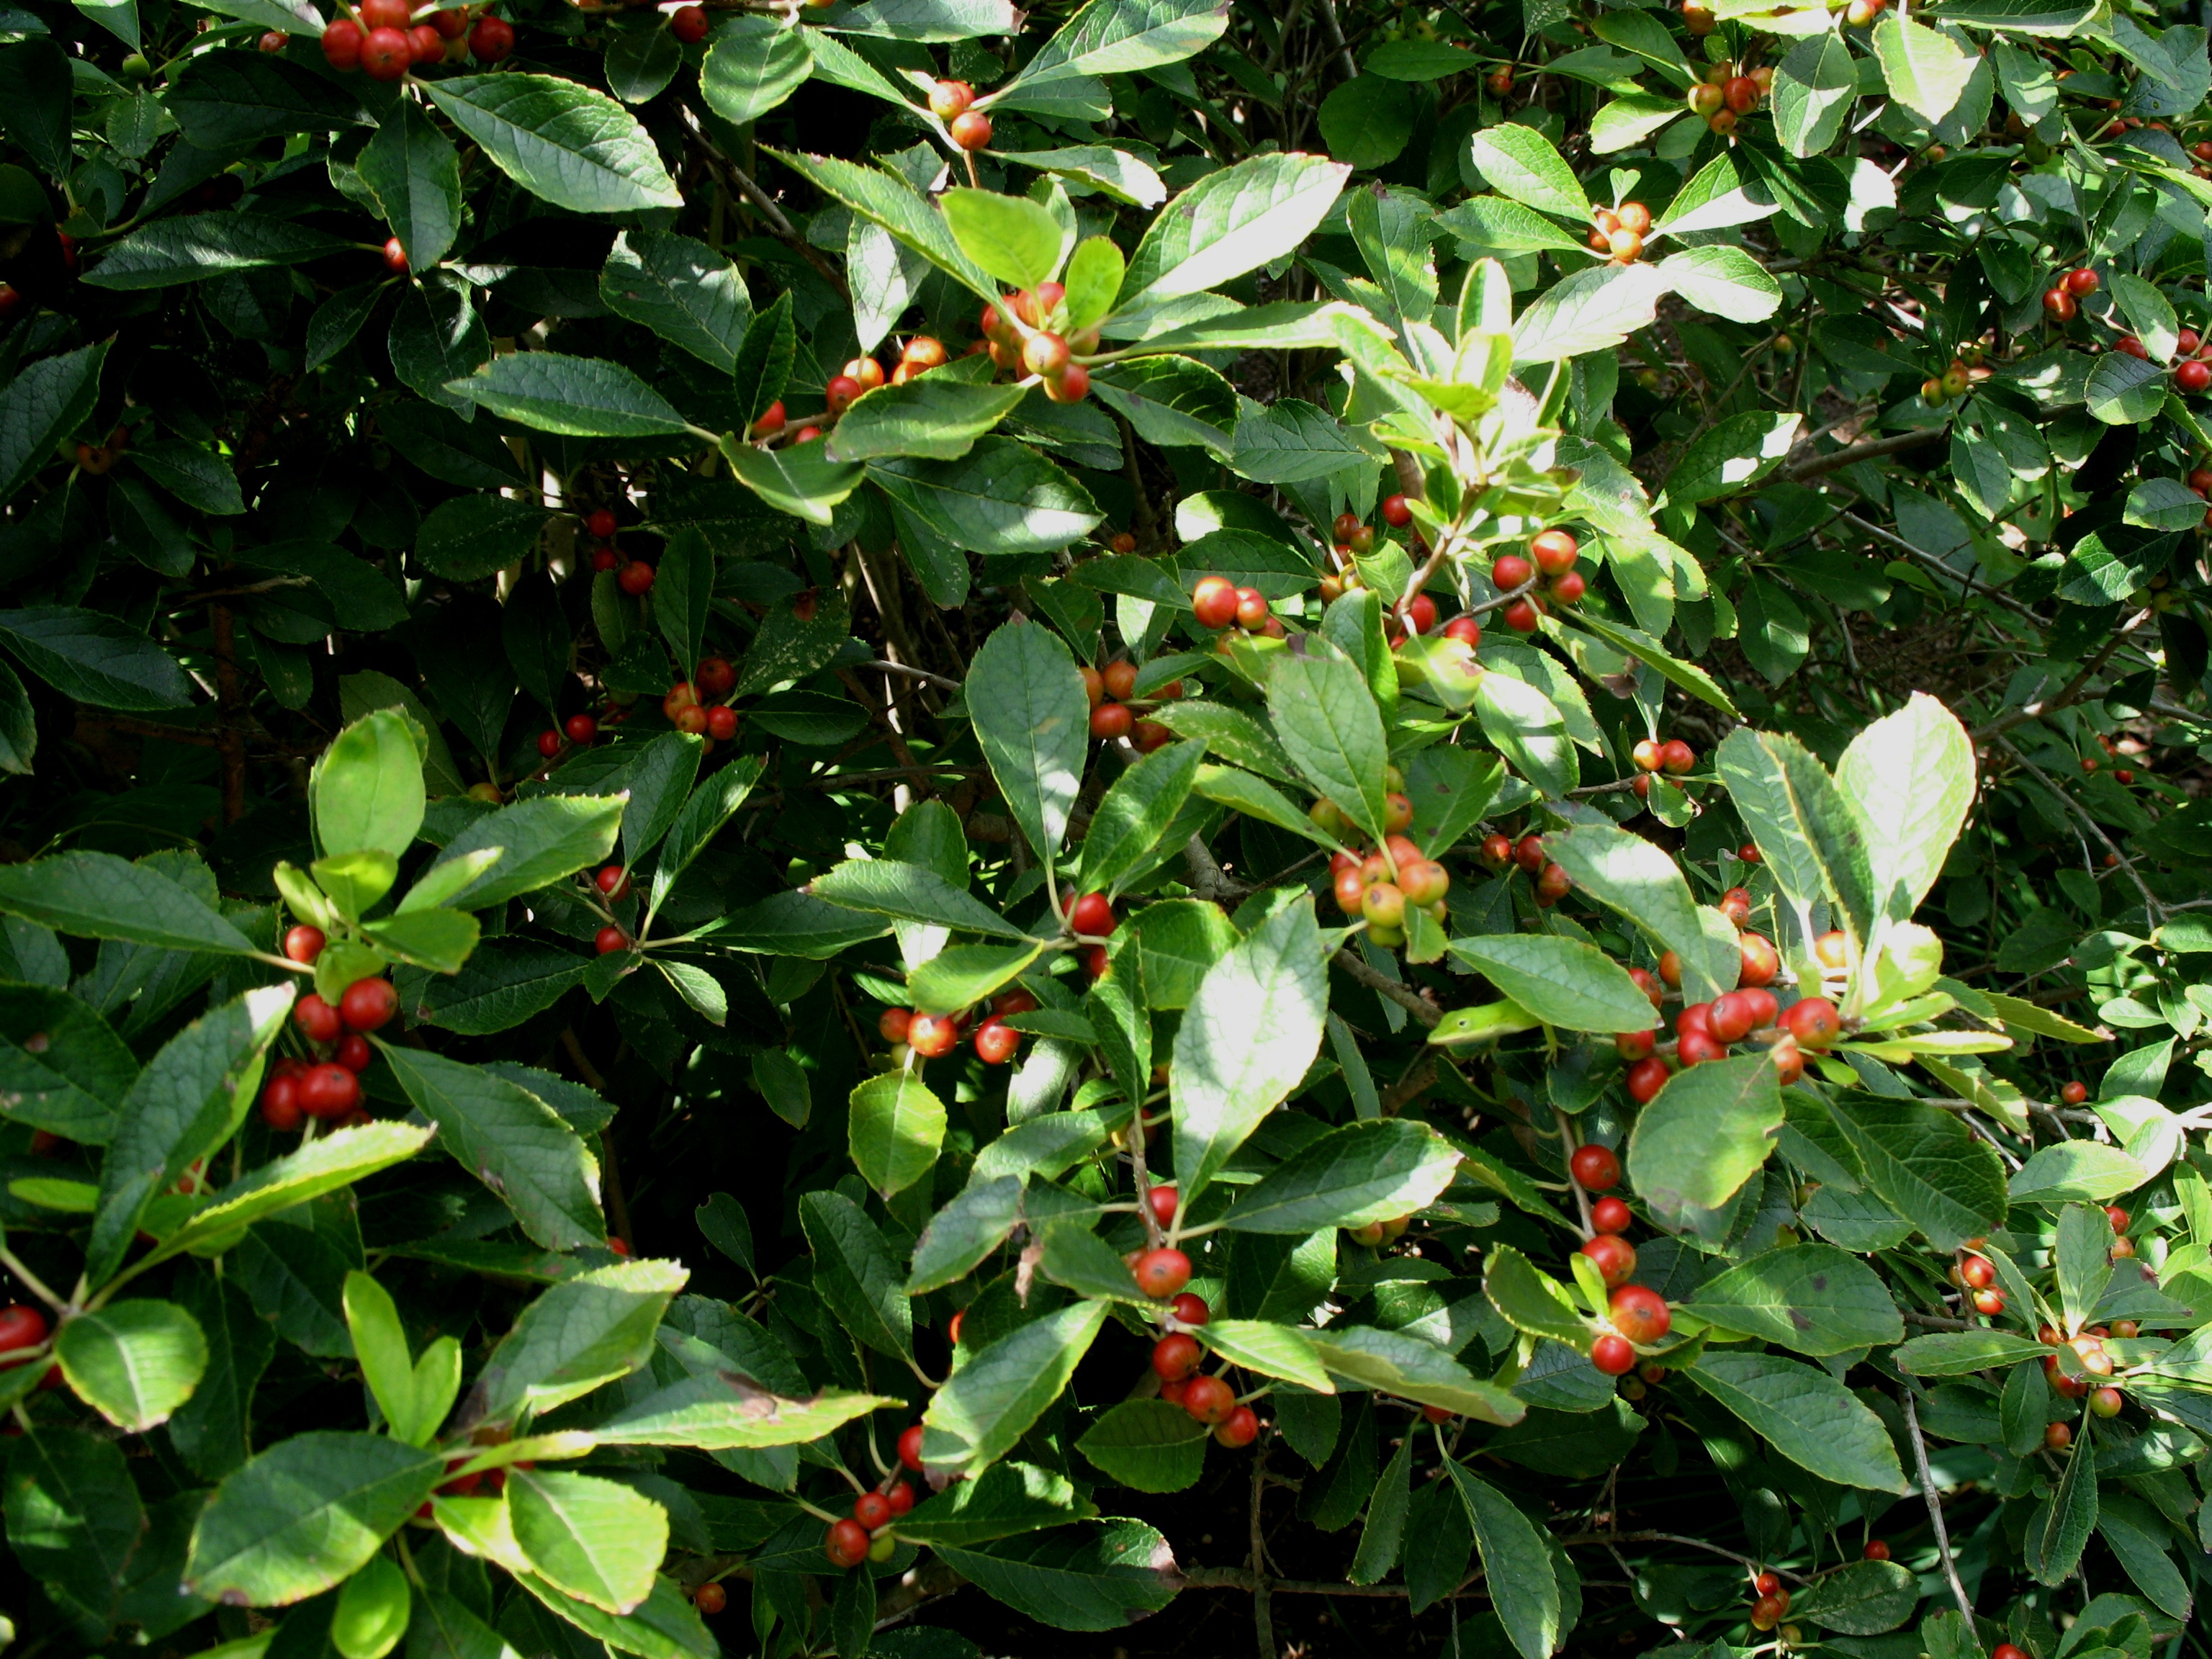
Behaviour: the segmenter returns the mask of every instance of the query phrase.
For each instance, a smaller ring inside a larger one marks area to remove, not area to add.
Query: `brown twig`
[[[1915,1457],[1918,1480],[1929,1512],[1943,1570],[1958,1607],[1969,1629],[1973,1626],[1972,1605],[1965,1590],[1952,1555],[1940,1498],[1931,1476],[1927,1453],[1911,1389],[1907,1386],[1899,1392]]]
[[[1803,482],[1864,461],[1876,459],[1948,438],[1948,427],[1920,428],[1911,432],[1855,444],[1783,469],[1778,476],[1784,481]]]
[[[1351,979],[1407,1009],[1423,1027],[1433,1028],[1442,1022],[1442,1012],[1414,990],[1376,971],[1348,945],[1336,953],[1334,961]]]
[[[849,305],[852,296],[842,274],[794,228],[772,198],[752,179],[713,143],[688,109],[681,114],[687,131],[709,166],[758,210],[775,235],[799,253]]]

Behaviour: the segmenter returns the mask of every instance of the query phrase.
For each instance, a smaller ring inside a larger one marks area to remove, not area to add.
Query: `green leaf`
[[[2100,1500],[2091,1418],[2085,1413],[2076,1421],[2075,1437],[2057,1491],[2046,1509],[2041,1510],[2030,1528],[2023,1553],[2030,1573],[2040,1583],[2055,1585],[2072,1575],[2099,1519]]]
[[[1774,1451],[1823,1479],[1842,1486],[1899,1493],[1911,1490],[1882,1421],[1837,1379],[1826,1371],[1777,1356],[1708,1351],[1680,1374],[1768,1440]]]
[[[479,1373],[475,1385],[486,1423],[505,1423],[526,1408],[540,1415],[643,1366],[652,1352],[655,1332],[672,1298],[685,1282],[684,1270],[674,1261],[623,1261],[578,1273],[550,1287],[523,1312]]]
[[[1841,33],[1825,32],[1796,41],[1777,64],[1772,93],[1777,135],[1790,155],[1803,158],[1822,154],[1834,143],[1852,108],[1859,90],[1856,61]]]
[[[1687,112],[1681,98],[1631,94],[1612,99],[1595,112],[1589,123],[1589,143],[1594,154],[1605,155],[1638,146]]]
[[[190,707],[191,687],[173,658],[139,630],[102,613],[68,607],[38,607],[0,612],[0,641],[29,671],[69,697],[99,708],[149,712]],[[0,395],[0,465],[9,441],[7,401],[40,365],[34,365]]]
[[[318,838],[326,854],[345,854],[366,848],[398,857],[410,849],[422,825],[426,803],[422,758],[427,741],[411,718],[398,709],[379,709],[344,727],[317,763],[311,775],[311,799]]]
[[[132,1299],[115,1302],[65,1321],[57,1336],[55,1352],[71,1389],[112,1424],[129,1433],[143,1433],[164,1421],[191,1395],[208,1364],[209,1346],[198,1322],[181,1307],[162,1301]]]
[[[814,1442],[868,1413],[902,1403],[888,1397],[832,1389],[801,1401],[769,1395],[727,1366],[719,1366],[710,1374],[698,1375],[642,1396],[592,1429],[593,1436],[605,1444],[686,1447],[713,1451],[756,1449]]]
[[[1328,1395],[1336,1391],[1313,1346],[1307,1332],[1291,1326],[1257,1319],[1223,1319],[1212,1321],[1194,1333],[1209,1351],[1244,1369],[1291,1382],[1313,1394]]]
[[[120,1445],[74,1427],[47,1425],[11,1439],[4,1478],[7,1540],[19,1564],[71,1618],[104,1628],[119,1616],[121,1592],[129,1577],[128,1566],[146,1530],[146,1516]]]
[[[849,1104],[849,1147],[854,1164],[864,1180],[887,1199],[921,1178],[936,1164],[946,1125],[946,1109],[918,1076],[903,1070],[878,1074],[853,1090]]]
[[[100,1206],[86,1248],[85,1277],[95,1287],[111,1277],[121,1262],[155,1194],[179,1181],[193,1162],[215,1152],[239,1128],[260,1081],[262,1058],[294,1004],[295,988],[289,983],[249,990],[212,1009],[172,1037],[142,1070],[122,1104],[119,1127],[101,1164]]]
[[[1182,811],[1206,749],[1202,743],[1187,742],[1170,745],[1136,762],[1109,789],[1093,814],[1083,846],[1083,888],[1117,895],[1122,882],[1152,866],[1162,836]]]
[[[1228,9],[1218,0],[1090,0],[1042,46],[1013,84],[1027,89],[1054,82],[1152,69],[1193,57],[1223,35],[1229,21]]]
[[[1723,245],[1686,249],[1661,261],[1658,269],[1677,294],[1695,307],[1741,324],[1763,321],[1779,309],[1783,296],[1780,283],[1742,249]]]
[[[629,229],[617,236],[599,278],[599,296],[617,314],[653,330],[660,337],[724,374],[733,374],[754,313],[745,286],[729,259],[706,244],[672,232]],[[781,42],[791,33],[760,18],[733,19],[738,26],[757,23]],[[710,47],[702,86],[713,102],[712,88],[708,82],[718,51]],[[752,57],[776,56],[773,48]]]
[[[243,934],[195,895],[147,862],[134,864],[106,854],[72,851],[27,864],[0,866],[0,910],[40,922],[61,933],[87,938],[114,939],[169,950],[243,955],[256,948]]]
[[[452,247],[462,223],[463,204],[459,158],[455,146],[416,104],[403,99],[384,121],[355,162],[361,181],[377,199],[384,218],[401,243],[411,270],[420,271],[438,264]]]
[[[1915,692],[1902,708],[1865,727],[1847,747],[1836,769],[1836,786],[1860,821],[1875,915],[1896,922],[1909,921],[1939,876],[1977,791],[1973,746],[1956,717],[1932,697]]]
[[[149,289],[207,280],[246,270],[302,264],[345,250],[343,240],[292,220],[240,213],[222,213],[164,218],[141,228],[112,246],[82,279],[88,286],[123,290]]]
[[[1378,77],[1363,77],[1340,82],[1322,100],[1316,118],[1329,155],[1354,169],[1383,167],[1402,155],[1414,133],[1415,121],[1412,102],[1401,88]]]
[[[406,1572],[397,1561],[380,1554],[344,1583],[331,1621],[330,1642],[345,1659],[383,1659],[406,1634],[413,1608],[413,1598]]]
[[[1176,1031],[1170,1075],[1176,1176],[1185,1203],[1194,1200],[1267,1115],[1290,1094],[1319,1052],[1328,1002],[1326,965],[1312,901],[1302,898],[1280,908],[1207,970]]]
[[[628,1613],[649,1596],[669,1539],[668,1511],[627,1485],[589,1475],[516,1468],[509,1472],[505,1492],[515,1542],[537,1572],[557,1589],[613,1613]]]
[[[82,999],[58,988],[0,982],[0,1109],[10,1119],[88,1146],[106,1146],[118,1127],[120,1107],[138,1073],[138,1062],[118,1036]]]
[[[902,178],[884,169],[864,167],[833,157],[765,149],[827,195],[889,232],[895,239],[931,261],[985,300],[994,304],[1002,295],[992,278],[973,263],[955,240],[945,217]],[[817,42],[814,31],[803,31],[811,43]]]
[[[1978,1329],[1963,1332],[1941,1332],[1917,1337],[1896,1348],[1893,1357],[1899,1370],[1911,1376],[1952,1376],[2010,1366],[2028,1359],[2039,1359],[2050,1352],[2045,1345],[1996,1329]]]
[[[1059,267],[1062,238],[1060,224],[1043,206],[1028,198],[957,186],[943,193],[939,201],[954,239],[975,265],[996,279],[1015,289],[1030,289],[1053,276]]]
[[[863,480],[866,470],[859,465],[832,460],[825,445],[813,442],[771,450],[759,448],[740,441],[736,434],[725,434],[720,446],[736,478],[775,509],[826,527],[831,522],[833,509],[852,494]]]
[[[1381,714],[1358,668],[1340,655],[1287,657],[1276,668],[1268,684],[1269,712],[1282,750],[1316,792],[1331,800],[1368,835],[1380,842],[1386,804],[1382,775],[1389,754]]]
[[[939,1547],[946,1565],[1005,1605],[1054,1628],[1088,1631],[1115,1630],[1168,1606],[1182,1583],[1167,1565],[1173,1555],[1166,1539],[1149,1524],[1131,1520],[1106,1520],[1091,1527],[1060,1527],[975,1549]]]
[[[700,68],[700,92],[714,112],[734,125],[744,125],[781,106],[812,75],[813,60],[799,32],[769,16],[742,14],[724,21]]]
[[[1871,1636],[1899,1629],[1909,1620],[1919,1603],[1919,1581],[1910,1569],[1895,1561],[1858,1561],[1822,1577],[1792,1598],[1789,1614],[1793,1620],[1802,1618],[1845,1635]]]
[[[868,475],[896,503],[955,549],[964,548],[992,556],[1059,550],[1089,532],[1103,517],[1091,496],[1069,473],[1028,446],[1002,436],[987,436],[956,461],[888,458],[869,466]],[[950,604],[964,592],[964,568],[939,603]]]
[[[1839,904],[1854,932],[1863,940],[1872,929],[1874,879],[1859,821],[1820,762],[1793,737],[1738,728],[1723,739],[1716,754],[1716,766],[1778,885],[1800,912],[1821,899]]]
[[[925,374],[902,386],[885,386],[860,398],[840,420],[828,443],[827,454],[838,462],[860,462],[898,455],[951,461],[969,454],[977,440],[1000,423],[1029,394],[1021,386],[972,385],[940,374]]]
[[[2120,1148],[2089,1140],[2069,1140],[2040,1149],[2011,1176],[2008,1185],[2010,1199],[2016,1202],[2057,1203],[2071,1200],[2105,1203],[2134,1190],[2150,1179],[2150,1173]]]
[[[1443,1350],[1414,1336],[1395,1331],[1333,1324],[1311,1336],[1312,1344],[1328,1371],[1368,1389],[1459,1413],[1491,1424],[1509,1425],[1521,1419],[1527,1408],[1508,1392],[1474,1376]]]
[[[27,776],[32,770],[37,740],[35,715],[27,693],[18,676],[3,661],[0,661],[0,770]]]
[[[1516,364],[1540,363],[1613,348],[1652,322],[1659,302],[1667,291],[1666,280],[1653,264],[1639,264],[1624,266],[1607,264],[1577,271],[1547,289],[1515,320],[1513,354]]]
[[[1556,1648],[1560,1632],[1561,1600],[1550,1540],[1502,1492],[1471,1474],[1456,1459],[1446,1459],[1444,1468],[1466,1510],[1473,1528],[1493,1603],[1510,1641],[1525,1659],[1547,1659]]]
[[[1969,1237],[1984,1237],[2003,1227],[2008,1205],[2004,1170],[1994,1149],[1979,1140],[1952,1114],[1914,1103],[1855,1094],[1835,1107],[1832,1118],[1844,1131],[1870,1189],[1896,1212],[1908,1219],[1940,1250],[1954,1249]]]
[[[720,1648],[708,1631],[690,1595],[665,1577],[657,1577],[647,1601],[628,1614],[614,1614],[563,1594],[534,1573],[518,1572],[515,1581],[545,1607],[596,1640],[621,1651],[642,1656],[642,1659],[718,1659]]]
[[[1475,712],[1484,734],[1522,777],[1547,798],[1562,797],[1575,786],[1580,775],[1577,759],[1559,708],[1541,691],[1509,673],[1492,672],[1484,673],[1475,687]]]
[[[814,1261],[814,1287],[852,1337],[866,1346],[895,1358],[912,1358],[912,1310],[893,1253],[881,1232],[858,1206],[837,1192],[816,1191],[804,1194],[799,1200],[799,1217]]]
[[[410,1444],[425,1445],[439,1424],[421,1422],[416,1408],[414,1383],[415,1370],[408,1341],[393,1298],[369,1273],[357,1270],[347,1273],[343,1293],[343,1304],[354,1353],[368,1384],[395,1438]]]
[[[974,1181],[933,1216],[914,1248],[911,1272],[906,1287],[908,1296],[919,1296],[950,1285],[970,1272],[1009,1237],[1022,1217],[1023,1182],[1017,1176]]]
[[[629,370],[613,362],[540,351],[504,353],[470,376],[451,382],[447,389],[509,419],[541,429],[574,437],[640,438],[683,433],[688,425],[675,408]]]
[[[1140,437],[1163,447],[1200,447],[1219,460],[1229,460],[1234,452],[1240,406],[1235,388],[1216,371],[1189,357],[1161,354],[1128,360],[1102,369],[1092,377],[1092,392],[1109,409],[1127,420]]]
[[[1730,495],[1749,488],[1780,465],[1790,453],[1802,423],[1800,415],[1751,411],[1726,417],[1688,446],[1668,476],[1663,501],[1677,506],[1687,506]]]
[[[368,1563],[386,1539],[428,1498],[446,1467],[434,1454],[369,1434],[311,1431],[282,1441],[225,1479],[216,1489],[194,1529],[185,1578],[187,1591],[206,1600],[252,1607],[289,1606],[334,1586]]]
[[[110,343],[105,341],[34,361],[21,368],[0,392],[0,502],[12,499],[52,457],[57,445],[74,433],[89,416],[99,393],[100,376]],[[106,648],[63,653],[56,659],[65,664],[74,657],[123,657],[125,638],[151,646],[140,632],[97,613],[60,607],[41,607],[32,611],[0,613],[0,628],[20,656],[25,653],[17,641],[27,631],[34,648],[40,631],[62,632],[64,639],[85,634],[106,641]],[[168,662],[163,679],[148,682],[143,667],[124,676],[118,684],[160,690],[161,702],[109,703],[105,706],[140,709],[186,706],[190,693],[173,662]],[[23,655],[27,665],[44,676],[46,671],[30,655]]]
[[[1297,247],[1319,224],[1340,193],[1352,168],[1317,155],[1262,155],[1210,173],[1170,201],[1155,219],[1131,258],[1117,304],[1117,313],[1131,313],[1220,285]]]
[[[1933,127],[1956,108],[1973,71],[1975,57],[1947,34],[1899,15],[1887,14],[1876,20],[1870,41],[1891,96]]]
[[[1325,1226],[1353,1227],[1402,1216],[1426,1206],[1450,1183],[1460,1161],[1456,1152],[1425,1124],[1403,1120],[1378,1120],[1346,1125],[1319,1138],[1246,1188],[1221,1224],[1232,1231],[1304,1236]]]
[[[1798,1244],[1768,1251],[1708,1279],[1684,1304],[1685,1310],[1711,1325],[1815,1357],[1900,1342],[1905,1328],[1884,1282],[1863,1260],[1828,1244]]]
[[[508,1079],[428,1050],[380,1043],[381,1054],[409,1099],[436,1126],[442,1146],[506,1203],[526,1236],[548,1249],[603,1244],[607,1233],[599,1205],[599,1163],[573,1129],[543,1101]]]
[[[341,1188],[416,1154],[428,1141],[433,1131],[406,1123],[385,1120],[368,1125],[331,1132],[227,1185],[179,1228],[167,1236],[148,1260],[157,1261],[241,1235],[248,1224]]]
[[[981,902],[924,866],[887,858],[848,860],[816,878],[807,890],[815,896],[846,908],[1000,938],[1022,939],[1023,933]]]
[[[1578,221],[1589,220],[1592,205],[1571,168],[1548,140],[1533,127],[1510,122],[1476,131],[1468,141],[1473,165],[1498,192],[1538,210]]]
[[[1071,257],[1065,276],[1063,301],[1072,328],[1079,330],[1098,324],[1112,312],[1126,276],[1126,260],[1118,246],[1107,235],[1095,235],[1079,241]],[[1157,205],[1158,195],[1141,205]],[[1159,196],[1164,195],[1164,186],[1159,186]]]
[[[1778,1075],[1769,1057],[1759,1054],[1708,1063],[1674,1074],[1639,1114],[1631,1134],[1626,1162],[1635,1190],[1668,1225],[1685,1224],[1692,1212],[1718,1208],[1763,1166],[1784,1115]]]
[[[931,1548],[970,1546],[1091,1516],[1096,1510],[1064,1475],[1024,1462],[1002,1462],[991,1467],[974,1480],[954,1482],[935,1496],[927,1498],[899,1522],[898,1536]]]
[[[422,90],[515,184],[556,206],[580,213],[613,213],[682,206],[682,198],[647,134],[628,111],[606,94],[561,77],[508,70],[423,82]]]
[[[2106,424],[2139,424],[2152,419],[2165,405],[2168,376],[2165,366],[2116,352],[2100,356],[2089,373],[2085,395],[2089,414]]]
[[[976,653],[964,684],[965,700],[979,744],[1012,812],[1036,854],[1049,861],[1060,847],[1080,781],[1088,743],[1088,699],[1066,647],[1054,632],[1040,625],[1015,622],[998,628]]]
[[[1546,1023],[1571,1030],[1607,1032],[1650,1030],[1657,1016],[1648,998],[1621,967],[1593,945],[1553,934],[1506,934],[1453,939],[1450,951],[1488,978],[1502,993]]]
[[[1179,1406],[1161,1399],[1140,1399],[1123,1401],[1106,1410],[1075,1443],[1088,1461],[1117,1484],[1137,1491],[1157,1493],[1180,1492],[1195,1484],[1202,1470],[1209,1429]]]
[[[605,862],[611,850],[625,805],[619,797],[542,796],[517,802],[478,817],[447,844],[426,873],[426,880],[441,868],[481,852],[496,852],[499,856],[471,880],[439,901],[452,908],[484,909],[561,880],[580,870]]]
[[[1707,934],[1686,882],[1674,860],[1654,843],[1611,825],[1585,824],[1544,837],[1546,853],[1568,872],[1575,887],[1642,928],[1660,951],[1674,951],[1682,963],[1683,991],[1691,1002],[1707,1001],[1735,986],[1740,970],[1740,951],[1732,943]]]
[[[945,1386],[935,1392],[923,1414],[922,1457],[931,1469],[973,1475],[1004,1458],[1061,1393],[1107,1317],[1107,1304],[1081,1300],[1025,1323],[968,1356]]]
[[[767,757],[757,755],[741,757],[724,766],[690,795],[671,824],[656,864],[647,912],[648,920],[654,916],[679,878],[732,817],[760,780]]]

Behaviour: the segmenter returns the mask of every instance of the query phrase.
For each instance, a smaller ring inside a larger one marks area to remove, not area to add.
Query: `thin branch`
[[[1355,981],[1407,1009],[1424,1027],[1433,1028],[1442,1022],[1442,1012],[1413,989],[1377,972],[1348,946],[1337,951],[1334,961]]]
[[[860,665],[872,670],[898,674],[918,679],[945,690],[957,691],[961,689],[961,682],[908,665],[885,660],[871,660]]]
[[[1936,427],[1857,443],[1783,469],[1778,477],[1790,482],[1803,482],[1864,461],[1876,459],[1948,438],[1948,427]]]
[[[1320,0],[1327,29],[1334,45],[1341,57],[1348,78],[1357,79],[1360,72],[1357,63],[1348,46],[1341,24],[1335,0]]]
[[[776,237],[797,252],[849,305],[852,295],[842,273],[794,228],[772,198],[750,177],[716,146],[701,127],[695,115],[686,108],[681,116],[690,138],[699,146],[708,163],[759,211]]]
[[[1909,1387],[1900,1389],[1899,1396],[1916,1460],[1917,1476],[1929,1515],[1942,1565],[1956,1603],[1970,1630],[1973,1624],[1973,1610],[1954,1561],[1940,1498],[1931,1475],[1925,1444],[1918,1422],[1911,1390]]]

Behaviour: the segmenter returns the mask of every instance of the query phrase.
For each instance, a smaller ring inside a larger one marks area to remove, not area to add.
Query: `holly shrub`
[[[2195,1598],[2212,1578],[2212,709],[2206,682],[2212,70],[2205,27],[2137,0],[1522,1],[1431,12],[1381,0],[866,0],[419,3],[398,0],[9,0],[0,22],[0,1374],[11,1650],[360,1659],[1207,1654],[1837,1653],[1855,1659],[2212,1656]]]

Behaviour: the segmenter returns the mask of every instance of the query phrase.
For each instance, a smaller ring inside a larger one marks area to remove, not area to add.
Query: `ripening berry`
[[[2063,324],[2073,319],[2078,309],[2075,298],[2062,287],[2051,289],[2044,295],[2042,303],[2046,315],[2055,321]]]
[[[1637,1263],[1637,1254],[1633,1247],[1614,1234],[1601,1231],[1579,1247],[1579,1253],[1587,1257],[1598,1267],[1604,1284],[1609,1288],[1623,1285],[1633,1275]]]
[[[1607,1376],[1620,1376],[1634,1369],[1638,1356],[1630,1342],[1620,1335],[1606,1333],[1594,1339],[1591,1350],[1591,1362],[1595,1369]]]
[[[908,1023],[907,1042],[916,1054],[926,1059],[939,1058],[951,1053],[959,1041],[960,1030],[957,1020],[950,1016],[915,1012]]]
[[[1237,1408],[1234,1391],[1219,1377],[1202,1374],[1190,1378],[1186,1385],[1182,1402],[1187,1413],[1196,1420],[1211,1425],[1224,1424]]]
[[[1662,1296],[1641,1285],[1626,1285],[1613,1290],[1608,1300],[1608,1314],[1614,1328],[1632,1343],[1646,1346],[1667,1334],[1671,1326],[1671,1311]]]
[[[283,953],[289,960],[303,964],[312,964],[316,961],[327,942],[324,930],[303,923],[287,930],[283,944]]]
[[[1236,621],[1239,600],[1236,586],[1219,575],[1208,575],[1200,579],[1193,591],[1192,601],[1194,617],[1202,627],[1214,629],[1225,629]]]
[[[396,28],[382,27],[371,29],[363,39],[359,53],[360,68],[373,79],[393,82],[403,77],[415,61],[415,45],[405,32]]]
[[[1585,1188],[1594,1191],[1606,1191],[1617,1185],[1621,1176],[1621,1166],[1617,1154],[1609,1147],[1592,1143],[1577,1147],[1570,1159],[1570,1170],[1575,1180]]]
[[[603,956],[629,949],[631,941],[625,930],[612,925],[600,927],[594,935],[594,947],[597,954]]]
[[[709,22],[704,9],[696,3],[679,7],[671,16],[669,26],[671,34],[681,43],[686,45],[696,44],[705,38],[709,30]]]
[[[1154,1300],[1165,1300],[1186,1288],[1191,1276],[1191,1265],[1187,1255],[1181,1250],[1164,1247],[1142,1253],[1132,1270],[1139,1291]]]
[[[657,574],[655,567],[642,560],[633,559],[621,566],[617,574],[617,584],[623,592],[632,597],[640,597],[650,591],[654,584]]]
[[[949,130],[953,142],[960,148],[971,153],[986,148],[992,141],[993,127],[990,118],[982,112],[969,109],[951,122]]]
[[[1606,1195],[1596,1199],[1592,1206],[1592,1225],[1600,1234],[1614,1235],[1624,1233],[1632,1223],[1632,1213],[1628,1205],[1616,1196]]]
[[[513,51],[516,36],[512,26],[501,18],[487,15],[479,17],[469,32],[470,53],[481,63],[490,64],[504,60]]]

